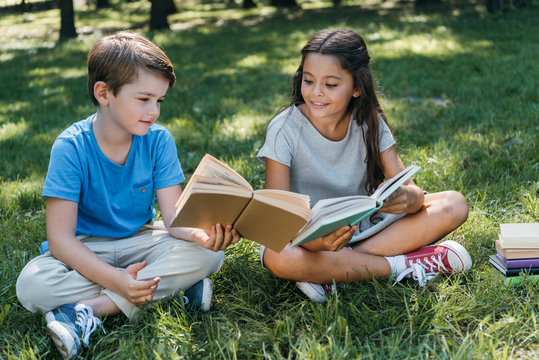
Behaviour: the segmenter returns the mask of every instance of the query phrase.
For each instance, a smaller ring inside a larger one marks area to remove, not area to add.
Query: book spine
[[[519,273],[524,273],[534,275],[538,275],[539,273],[539,267],[536,267],[532,268],[513,268],[505,270],[505,275],[509,277],[515,276],[519,276],[521,274]]]
[[[508,269],[519,268],[530,268],[539,267],[539,258],[530,258],[528,259],[522,259],[506,260],[505,265]]]

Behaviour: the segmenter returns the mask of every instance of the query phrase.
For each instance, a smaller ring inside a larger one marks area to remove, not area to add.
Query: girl
[[[371,193],[386,179],[393,177],[405,168],[395,149],[395,141],[388,127],[386,118],[377,98],[369,63],[370,58],[364,41],[361,36],[350,30],[325,30],[312,37],[302,50],[302,61],[293,79],[292,104],[272,120],[267,131],[265,143],[256,156],[265,163],[267,188],[288,190],[309,195],[313,205],[320,199]],[[324,302],[325,296],[334,291],[333,282],[360,281],[392,275],[399,281],[405,277],[411,277],[423,285],[438,273],[462,272],[471,268],[471,259],[464,247],[453,241],[446,241],[433,246],[426,246],[443,237],[458,227],[466,220],[468,212],[467,204],[462,194],[452,191],[426,194],[409,179],[385,203],[378,213],[356,226],[342,228],[331,234],[296,247],[288,246],[279,253],[261,247],[261,261],[275,276],[296,281],[299,288],[315,302]]]

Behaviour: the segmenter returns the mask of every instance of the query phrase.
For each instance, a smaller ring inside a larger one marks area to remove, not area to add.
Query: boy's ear
[[[109,101],[109,88],[105,82],[101,81],[97,81],[94,85],[94,96],[98,102],[100,106],[104,106],[108,105]]]

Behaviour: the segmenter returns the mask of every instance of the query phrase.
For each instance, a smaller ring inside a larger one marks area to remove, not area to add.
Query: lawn
[[[285,11],[263,6],[245,12],[238,5],[191,1],[179,4],[180,13],[170,16],[171,31],[147,33],[149,2],[123,2],[100,12],[84,7],[76,9],[79,38],[58,44],[59,10],[51,10],[27,14],[0,14],[0,297],[0,359],[58,358],[58,353],[47,334],[43,315],[30,313],[17,302],[14,283],[22,267],[39,252],[39,243],[45,239],[45,209],[41,191],[53,140],[65,127],[95,111],[86,93],[86,54],[100,35],[127,28],[146,34],[163,47],[173,62],[179,79],[164,102],[160,120],[174,134],[182,167],[189,177],[203,155],[208,152],[237,169],[256,189],[264,186],[264,169],[254,156],[263,142],[266,125],[275,113],[288,102],[289,80],[298,65],[300,48],[315,31],[325,28],[349,27],[364,35],[370,50],[381,99],[398,143],[397,150],[405,163],[423,166],[415,178],[417,184],[430,192],[453,189],[465,194],[470,208],[468,222],[446,238],[465,244],[475,262],[471,271],[457,276],[440,276],[423,288],[410,281],[394,285],[391,279],[345,285],[324,304],[311,304],[292,282],[276,279],[259,266],[258,245],[245,239],[227,250],[224,268],[213,278],[215,292],[211,312],[187,311],[177,302],[165,302],[143,312],[137,322],[131,323],[121,316],[104,319],[106,334],[96,333],[81,357],[101,359],[248,358],[293,359],[537,359],[539,352],[539,286],[526,281],[521,287],[507,287],[488,262],[501,222],[539,222],[539,96],[537,86],[539,75],[539,9],[535,6],[491,15],[480,4],[447,2],[440,6],[418,9],[408,2],[345,2],[342,9],[332,9],[327,2],[303,2],[304,10]]]

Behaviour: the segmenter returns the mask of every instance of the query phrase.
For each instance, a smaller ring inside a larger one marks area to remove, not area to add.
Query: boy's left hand
[[[197,229],[192,233],[193,240],[205,248],[214,251],[224,250],[231,244],[238,242],[240,239],[239,233],[230,225],[229,225],[224,228],[219,224],[217,224],[212,226],[211,230],[209,232],[201,229]]]

